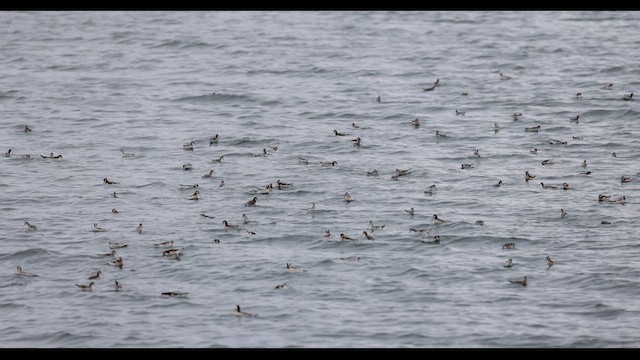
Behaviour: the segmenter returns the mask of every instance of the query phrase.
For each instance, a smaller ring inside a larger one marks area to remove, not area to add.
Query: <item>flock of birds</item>
[[[446,221],[437,214],[432,215],[432,227],[410,228],[408,232],[421,234],[421,242],[434,245],[441,245],[441,236],[431,232]],[[108,241],[109,252],[95,255],[112,259],[105,264],[122,269],[124,265],[123,258],[117,254],[116,250],[126,248],[126,243]],[[168,259],[180,260],[183,255],[183,247],[176,247],[173,240],[155,244],[156,247],[162,249],[162,256]],[[254,196],[243,204],[249,207],[256,206],[260,200],[259,196],[268,196],[274,189],[274,185],[270,183],[257,189]],[[199,191],[200,186],[197,182],[189,184],[178,184],[179,189],[190,192],[185,198],[190,201],[200,201],[202,197]],[[385,229],[385,224],[375,224],[370,220],[368,227],[363,230],[360,237],[370,241],[375,241],[374,233]],[[102,278],[102,271],[98,271],[87,278],[88,284],[76,283],[75,286],[81,291],[92,291],[98,280]],[[615,198],[609,195],[599,194],[596,201],[624,204],[626,200],[625,194]],[[541,180],[540,185],[544,189],[569,191],[573,188],[566,182],[560,184],[545,184]],[[278,145],[269,145],[253,156],[264,157],[278,151]],[[28,154],[14,154],[10,148],[3,157],[24,160],[34,159]],[[397,180],[412,173],[412,169],[398,169],[390,178]],[[185,297],[189,293],[177,291],[161,292],[161,296],[172,297]],[[510,283],[526,287],[528,283],[527,276],[515,279],[507,279]],[[35,277],[38,275],[23,270],[21,266],[17,266],[16,275],[27,277]],[[63,160],[63,156],[52,152],[48,155],[40,154],[42,159]],[[290,188],[296,185],[277,180],[275,187],[279,190]],[[239,229],[240,225],[231,223],[225,219],[220,224],[225,229]],[[181,145],[184,151],[194,151],[196,144],[194,140]],[[426,92],[433,92],[441,85],[439,78],[429,87],[422,90]],[[536,175],[525,170],[523,181],[529,182],[536,179]],[[524,127],[525,132],[542,132],[541,125]],[[239,316],[256,316],[256,314],[244,312],[237,304],[235,314]],[[337,161],[323,161],[318,164],[322,167],[334,167],[338,165]],[[200,176],[204,180],[213,178],[217,173],[212,169]],[[111,231],[94,223],[91,231],[101,233]],[[434,183],[425,189],[423,193],[431,195],[437,191],[437,187]],[[571,124],[579,124],[581,120],[580,113],[566,120]],[[350,140],[353,146],[361,148],[363,141],[360,136]],[[119,151],[123,158],[135,158],[136,154],[128,152],[123,148]],[[348,203],[356,200],[352,194],[345,192],[341,199]],[[355,241],[359,239],[341,233],[339,237],[340,241]],[[209,138],[209,146],[219,143],[221,137],[217,134]],[[106,186],[116,185],[120,182],[105,177],[102,181]],[[38,231],[37,226],[25,220],[26,231]],[[547,270],[556,264],[556,260],[547,255],[546,261]],[[116,291],[123,291],[123,285],[116,279],[111,287]],[[502,250],[516,250],[516,243],[504,243]],[[510,116],[515,123],[523,117],[522,113],[516,112]],[[556,145],[567,145],[566,141],[550,139],[548,143]],[[375,168],[366,172],[366,176],[379,176],[380,172]],[[291,273],[301,271],[287,262],[286,270]],[[421,126],[421,120],[416,118],[408,122],[416,128]],[[618,180],[622,183],[632,182],[631,176],[624,175]],[[182,165],[183,171],[193,171],[192,163],[186,163]],[[475,168],[473,163],[461,163],[462,170]],[[502,265],[507,268],[515,266],[513,261],[510,257]],[[414,217],[415,211],[413,207],[404,210],[405,215]],[[435,129],[434,137],[446,138],[447,134]],[[581,165],[585,170],[582,174],[587,176],[592,173],[586,170],[588,160],[584,160]],[[543,166],[554,165],[552,158],[540,161]],[[344,137],[348,135],[335,129],[332,134],[337,137]],[[298,162],[308,164],[310,159],[298,155]],[[251,221],[246,213],[242,213],[242,220],[245,225]],[[316,211],[316,203],[314,202],[304,211],[311,212]],[[633,93],[623,95],[622,99],[626,101],[633,100]],[[604,91],[612,91],[613,83],[599,88]],[[139,223],[134,230],[139,233],[143,233],[143,224]],[[322,236],[328,239],[334,238],[329,229]],[[498,71],[501,80],[509,80],[512,78]],[[480,150],[475,149],[472,158],[481,158]],[[359,256],[350,256],[341,259],[359,261]],[[560,209],[560,219],[569,215],[564,209]],[[352,122],[352,129],[368,129]],[[466,112],[455,109],[456,116],[465,116]],[[211,162],[220,163],[225,161],[222,155]],[[275,289],[286,288],[286,283],[276,284]],[[33,131],[27,124],[23,131],[28,134]],[[530,150],[530,155],[538,155],[538,149],[534,148]],[[582,99],[582,93],[579,92],[572,96],[576,99]],[[498,132],[501,128],[498,123],[494,123],[494,131]],[[216,218],[201,212],[200,216],[204,218]],[[217,187],[225,187],[225,181],[221,179]],[[499,180],[493,187],[502,187],[503,181]],[[484,225],[483,220],[476,220],[475,225]],[[114,208],[111,212],[116,215],[121,212]],[[219,244],[221,240],[216,238],[211,243]],[[608,220],[602,219],[601,224],[609,224]],[[253,231],[247,230],[248,235],[256,235]],[[376,102],[382,102],[382,98],[378,95]],[[119,197],[114,190],[111,197]],[[468,96],[469,92],[463,92],[461,96]],[[614,151],[611,157],[619,157]],[[573,140],[581,140],[575,136]]]

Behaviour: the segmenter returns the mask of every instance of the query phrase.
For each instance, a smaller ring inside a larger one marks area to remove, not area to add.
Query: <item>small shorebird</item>
[[[472,164],[468,164],[465,163],[461,164],[461,169],[469,169],[474,167],[474,165]]]
[[[106,232],[110,231],[110,229],[99,227],[98,227],[97,223],[94,223],[93,226],[92,232]]]
[[[222,225],[224,225],[225,229],[236,228],[240,227],[238,226],[240,225],[236,225],[228,223],[226,220],[223,220]]]
[[[603,90],[612,90],[613,88],[613,83],[611,83],[602,87],[600,88]]]
[[[574,117],[570,117],[570,123],[574,123],[578,124],[579,123],[579,119],[580,115],[578,113],[578,115]]]
[[[546,263],[548,267],[549,268],[557,263],[556,262],[556,261],[550,258],[550,256],[547,256],[546,259]]]
[[[167,241],[155,244],[156,247],[172,247],[174,242],[172,239],[171,241]]]
[[[246,224],[250,222],[250,220],[247,214],[245,213],[243,213],[242,216],[243,223]]]
[[[124,148],[121,148],[120,152],[121,152],[123,158],[131,157],[135,157],[135,154],[134,153],[130,153],[125,151]]]
[[[209,145],[211,146],[213,144],[217,144],[219,141],[219,134],[216,134],[216,135],[209,138]]]
[[[335,136],[345,136],[348,134],[344,133],[340,133],[336,130],[334,128],[333,132]]]
[[[118,210],[114,208],[110,211],[114,214],[118,214],[121,212],[119,211]]]
[[[37,230],[37,226],[29,223],[30,222],[25,221],[23,226],[27,225],[26,226],[29,228],[26,230],[31,231],[35,231]]]
[[[293,267],[290,263],[287,263],[286,265],[287,271],[291,273],[296,272],[300,271],[298,269]]]
[[[502,247],[502,249],[516,249],[515,244],[516,243],[505,243]]]
[[[375,240],[375,238],[371,235],[370,235],[365,231],[363,231],[362,236],[363,236],[368,240]]]
[[[560,217],[563,218],[565,218],[568,214],[565,210],[561,208],[561,213]]]
[[[188,171],[192,170],[192,164],[190,163],[185,163],[187,164],[183,164],[182,167],[184,171]]]
[[[435,133],[436,137],[440,138],[444,138],[448,136],[447,135],[439,132],[439,130],[435,130],[437,131]]]
[[[459,111],[456,109],[455,111],[456,115],[461,116],[465,116],[466,112],[467,111]]]
[[[509,259],[503,263],[503,266],[509,268],[513,267],[513,264],[512,259]]]
[[[534,175],[531,175],[527,170],[525,173],[525,179],[528,183],[528,181],[533,179],[537,176]]]
[[[383,230],[386,225],[387,224],[379,225],[374,225],[374,224],[372,220],[370,220],[369,225],[372,232],[379,229],[382,230]]]
[[[493,187],[499,187],[503,184],[502,180],[499,180],[498,183],[494,184]]]
[[[519,120],[520,117],[522,117],[522,113],[516,113],[512,114],[512,119],[515,121]]]
[[[245,203],[246,206],[255,206],[257,202],[257,197],[253,197],[253,198]]]
[[[87,285],[77,284],[76,282],[75,286],[79,288],[80,290],[85,291],[91,291],[92,289],[95,285],[96,284],[92,281]]]
[[[236,308],[235,314],[236,316],[245,317],[255,317],[258,315],[242,311],[239,305],[237,305]]]
[[[354,201],[354,199],[352,195],[347,192],[343,195],[343,198],[345,202],[349,202]]]
[[[212,168],[209,172],[203,175],[202,176],[203,179],[212,178],[214,173],[215,173],[213,169]]]
[[[343,234],[340,234],[340,239],[343,241],[352,241],[357,240],[352,238],[351,238]]]
[[[196,190],[192,195],[188,195],[187,198],[189,200],[199,200],[201,198],[200,194],[198,190]]]
[[[408,209],[405,209],[403,212],[403,213],[408,215],[412,215],[413,217],[414,213],[414,208],[412,207]]]
[[[275,286],[275,289],[281,289],[286,287],[286,283],[281,283],[283,284],[279,284]]]
[[[112,185],[114,184],[118,184],[120,183],[116,181],[112,181],[107,178],[104,178],[103,181],[106,184]]]
[[[541,130],[541,126],[539,125],[534,127],[529,127],[525,128],[525,132],[539,132]]]
[[[337,161],[334,161],[330,162],[321,162],[321,166],[324,167],[330,167],[335,166],[337,165]]]
[[[171,291],[169,292],[165,292],[161,293],[162,296],[173,297],[186,297],[188,294],[188,292],[181,292]]]
[[[624,93],[623,98],[625,101],[632,100],[633,97],[633,93],[629,93],[631,94],[625,94]]]
[[[434,244],[440,244],[440,236],[438,235],[436,235],[432,237],[423,238],[422,237],[421,242],[425,243]]]
[[[21,266],[17,266],[16,269],[16,275],[20,276],[31,277],[37,277],[38,275],[28,272],[22,270]]]
[[[135,228],[135,232],[136,231],[140,234],[142,232],[143,228],[142,223],[139,223],[137,227]]]
[[[89,277],[87,278],[90,280],[95,280],[100,278],[102,274],[101,271],[97,271],[97,273],[96,274]]]
[[[437,214],[434,214],[433,217],[433,224],[441,224],[445,222],[445,220],[443,220],[439,218],[438,218]]]
[[[419,127],[420,123],[420,122],[419,118],[414,118],[416,119],[412,120],[411,124],[415,127]]]
[[[109,240],[109,248],[111,249],[115,249],[127,247],[128,245],[124,243],[120,242],[110,242]]]
[[[114,290],[117,292],[122,290],[123,288],[123,286],[116,280],[115,279]]]
[[[509,280],[510,283],[514,284],[518,284],[523,286],[527,286],[528,281],[526,276],[524,276],[523,279],[513,280]]]
[[[183,149],[186,150],[193,151],[194,149],[195,141],[191,141],[191,142],[184,144],[183,145]]]

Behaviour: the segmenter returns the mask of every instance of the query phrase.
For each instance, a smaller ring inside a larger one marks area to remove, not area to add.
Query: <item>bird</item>
[[[468,96],[469,94],[469,92],[463,92],[462,91],[461,96]]]
[[[123,248],[128,246],[129,245],[121,242],[109,242],[109,247],[110,249],[114,249]]]
[[[550,144],[555,145],[567,145],[567,141],[565,141],[554,139],[550,139],[549,142]]]
[[[88,278],[89,280],[93,280],[98,279],[100,278],[102,274],[101,271],[97,271],[97,273],[96,274],[89,277]]]
[[[277,183],[276,183],[279,190],[282,190],[284,188],[289,188],[293,186],[295,184],[291,183],[286,183],[279,180],[277,180]]]
[[[425,243],[436,244],[440,244],[440,237],[439,235],[435,235],[435,236],[421,239],[421,242]]]
[[[181,190],[189,190],[193,188],[199,188],[199,185],[197,184],[179,184]]]
[[[439,132],[439,130],[435,130],[437,131],[435,133],[436,137],[443,138],[447,137],[447,135]]]
[[[353,146],[360,147],[361,147],[361,138],[359,137],[355,138],[357,139],[352,139]]]
[[[219,141],[219,134],[217,134],[214,136],[209,138],[209,145],[211,146],[213,144],[217,144]]]
[[[407,175],[411,173],[411,168],[407,169],[397,169],[396,168],[395,175],[399,176],[403,176]]]
[[[613,88],[613,83],[611,83],[602,87],[600,88],[603,90],[612,90]]]
[[[513,267],[513,262],[511,258],[509,259],[503,263],[503,266],[508,268]]]
[[[218,186],[219,187],[224,187],[225,183],[224,184],[224,180],[221,180]]]
[[[579,114],[575,117],[571,117],[570,119],[570,123],[577,123],[575,124],[579,123],[579,119],[580,115]]]
[[[494,132],[496,132],[497,133],[501,128],[498,123],[494,122]]]
[[[625,94],[623,95],[623,99],[626,101],[632,100],[633,96],[633,93],[629,93],[631,94]]]
[[[502,180],[499,180],[498,183],[494,184],[493,187],[499,187],[503,184]]]
[[[631,180],[630,176],[624,176],[624,174],[621,178],[621,183],[627,183],[631,181]]]
[[[371,235],[370,235],[365,231],[363,231],[362,236],[363,236],[368,240],[375,240],[375,238]]]
[[[256,232],[251,230],[247,230],[247,233],[250,235],[256,235]]]
[[[203,175],[202,176],[203,179],[212,178],[214,173],[215,173],[213,169],[212,168],[209,172]]]
[[[477,225],[484,225],[484,221],[482,220],[478,220],[474,223]]]
[[[437,188],[435,184],[434,184],[432,185],[431,185],[424,190],[424,193],[432,195],[435,190],[436,192]]]
[[[135,157],[135,154],[134,153],[130,153],[125,151],[124,148],[121,148],[120,152],[121,152],[123,158],[131,157]]]
[[[550,165],[554,164],[554,163],[553,159],[546,159],[546,160],[541,161],[542,165]]]
[[[106,184],[112,185],[115,184],[119,184],[119,182],[109,180],[108,178],[104,178],[103,181]]]
[[[373,221],[371,220],[370,219],[369,225],[372,232],[376,230],[383,230],[386,225],[387,224],[379,225],[374,225]]]
[[[334,161],[330,162],[321,162],[321,166],[324,167],[328,167],[335,166],[337,165],[337,161]]]
[[[568,183],[564,182],[562,185],[562,189],[565,190],[570,190],[572,189]]]
[[[10,148],[7,152],[3,153],[3,156],[6,157],[11,157],[12,148],[11,150]]]
[[[516,249],[515,244],[516,243],[505,243],[502,247],[502,249]]]
[[[115,191],[110,195],[114,198],[118,198],[117,193]]]
[[[519,120],[520,117],[522,117],[522,113],[516,113],[512,114],[512,119],[515,121]]]
[[[418,127],[420,125],[420,121],[419,118],[414,118],[416,119],[412,120],[411,124],[415,127]]]
[[[527,170],[525,173],[525,179],[528,183],[528,181],[533,179],[537,176],[534,175],[531,175]]]
[[[509,280],[510,283],[515,284],[519,284],[523,286],[527,286],[528,281],[526,276],[523,276],[525,277],[521,280]]]
[[[479,150],[477,149],[475,149],[473,155],[474,157],[478,157],[478,158],[482,156],[479,154]]]
[[[331,238],[332,236],[329,230],[326,230],[324,234],[323,233],[323,237]]]
[[[598,196],[598,202],[609,201],[610,201],[610,196],[605,195],[601,194],[599,195]]]
[[[428,88],[423,88],[423,91],[427,92],[428,91],[432,91],[438,86],[434,85]]]
[[[181,258],[183,248],[178,248],[180,249],[172,249],[164,250],[161,256],[172,259],[180,260],[180,256]]]
[[[474,167],[474,165],[472,164],[468,164],[465,163],[461,164],[461,169],[469,169]]]
[[[143,228],[142,223],[139,223],[137,227],[135,228],[135,232],[136,231],[140,234],[142,232]]]
[[[187,163],[182,165],[183,170],[188,171],[192,170],[192,165],[191,163]]]
[[[248,215],[245,213],[243,213],[242,216],[243,223],[245,223],[246,224],[250,222]]]
[[[587,161],[585,160],[584,159],[581,165],[583,167],[587,167]]]
[[[80,290],[85,291],[91,291],[92,289],[95,285],[96,284],[92,281],[87,285],[77,284],[76,282],[75,286],[79,288]]]
[[[577,93],[573,96],[577,99],[583,98],[582,97],[582,93],[580,92]]]
[[[217,239],[217,238],[212,241],[214,244],[219,244],[220,243],[220,239]]]
[[[344,201],[346,202],[350,202],[354,201],[354,199],[352,195],[347,192],[346,192],[343,197]]]
[[[539,125],[534,127],[529,127],[525,128],[525,132],[539,132],[541,130],[541,126]]]
[[[281,283],[283,284],[277,284],[275,287],[275,289],[281,289],[286,287],[286,283]]]
[[[563,218],[565,218],[568,214],[565,210],[561,208],[561,213],[560,217]]]
[[[114,214],[118,214],[121,212],[119,211],[118,210],[114,208],[110,211]]]
[[[224,225],[225,229],[232,228],[238,228],[239,226],[240,225],[236,225],[228,223],[226,220],[223,220],[222,225]]]
[[[403,210],[404,214],[412,215],[413,217],[414,213],[414,209],[412,206],[410,209],[405,209],[404,212]]]
[[[106,257],[110,256],[115,258],[116,256],[117,255],[115,250],[110,251],[112,252],[106,253],[96,254],[96,256],[105,257]]]
[[[93,226],[92,232],[106,232],[110,231],[110,229],[99,227],[98,227],[97,223],[94,223]]]
[[[239,305],[236,305],[236,309],[235,314],[236,316],[245,317],[254,317],[258,315],[242,311]]]
[[[165,292],[161,293],[161,296],[174,297],[186,297],[188,294],[188,292],[180,292],[172,291],[170,292]]]
[[[313,202],[311,203],[311,207],[304,209],[304,210],[308,212],[312,212],[316,210],[316,204],[317,203]]]
[[[340,133],[336,130],[334,128],[333,132],[335,136],[345,136],[348,134],[344,133]]]
[[[24,133],[25,132],[30,132],[33,130],[27,125],[25,125]]]
[[[35,273],[27,272],[22,270],[21,266],[17,266],[16,269],[16,275],[20,276],[31,277],[36,277],[39,275],[33,274]]]
[[[501,80],[509,80],[513,78],[510,76],[505,75],[500,72],[499,71],[500,79]]]
[[[558,187],[554,185],[546,185],[542,182],[540,183],[543,189],[557,189]]]
[[[377,102],[381,102],[381,96],[377,96],[376,100]]]
[[[25,221],[23,226],[27,225],[25,226],[29,227],[26,229],[29,231],[35,231],[37,230],[37,226],[29,223],[30,222]]]
[[[191,142],[184,144],[183,145],[183,149],[186,150],[193,151],[194,147],[195,141],[191,141]]]
[[[612,154],[612,157],[617,158],[618,157],[616,153],[614,151]]]
[[[441,224],[445,222],[445,220],[443,220],[439,218],[438,218],[437,214],[434,214],[433,217],[433,224]]]
[[[216,159],[213,159],[212,162],[222,163],[224,159],[224,156],[221,156]]]
[[[360,257],[356,256],[348,256],[350,257],[339,258],[342,260],[356,260],[356,261],[360,259]]]
[[[208,218],[212,219],[216,217],[215,216],[211,216],[204,213],[201,213],[200,216],[204,218]]]
[[[455,111],[456,115],[463,116],[465,116],[466,111],[459,111],[456,109]]]
[[[343,234],[340,234],[340,239],[343,241],[352,241],[357,240],[352,238],[351,238]]]
[[[293,267],[290,263],[287,263],[286,265],[287,271],[291,273],[296,272],[300,271],[298,269]]]
[[[174,242],[172,239],[171,241],[167,241],[155,244],[156,247],[172,247]]]
[[[253,198],[245,203],[246,206],[255,206],[257,202],[257,197],[253,197]]]
[[[39,155],[43,158],[54,159],[61,159],[62,157],[62,155],[61,154],[54,156],[52,152],[51,151],[50,155],[46,156],[41,154]]]
[[[117,280],[115,280],[114,289],[117,293],[117,291],[121,291],[123,287]]]
[[[601,221],[601,224],[609,225],[612,223],[604,219]]]
[[[530,150],[530,153],[536,155],[537,155],[537,150],[538,152],[537,148],[533,148],[535,149]]]
[[[546,263],[548,267],[549,268],[557,263],[556,262],[556,261],[550,258],[550,256],[547,256],[546,259]]]
[[[200,194],[198,190],[197,190],[192,194],[187,196],[187,199],[190,200],[199,200],[201,198]]]

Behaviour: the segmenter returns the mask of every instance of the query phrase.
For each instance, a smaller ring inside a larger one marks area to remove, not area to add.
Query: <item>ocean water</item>
[[[640,90],[639,12],[145,12],[10,12],[0,12],[0,149],[14,154],[0,159],[0,347],[270,347],[420,348],[425,347],[639,347],[640,337],[640,240],[637,235],[640,134],[638,101],[623,101],[623,95]],[[180,260],[166,258],[155,244],[168,240],[184,250]],[[115,251],[125,264],[120,268],[108,265],[109,241],[129,244]],[[76,288],[99,270],[103,273],[91,292]],[[430,229],[425,237],[440,235],[440,244],[425,243],[411,228]],[[199,184],[200,200],[187,200],[194,190],[180,190],[180,184]],[[626,198],[626,204],[597,200],[600,194]],[[236,317],[236,305],[258,317]],[[559,186],[566,181],[572,189],[544,189],[540,184]],[[39,277],[16,276],[17,265]],[[161,296],[170,291],[189,293],[185,298]],[[411,174],[392,179],[396,169],[410,169]],[[508,281],[528,277],[527,287]],[[92,233],[94,223],[111,231]],[[240,227],[226,231],[223,219]],[[270,194],[259,193],[267,184],[274,184]],[[547,255],[558,262],[550,268],[545,264]],[[361,236],[364,230],[376,237],[372,242]],[[278,179],[294,186],[277,189]],[[434,226],[433,214],[447,222]],[[369,222],[386,227],[371,232]],[[220,141],[211,145],[209,138],[217,133]],[[424,92],[438,79],[440,87]],[[540,124],[539,133],[524,130]],[[41,158],[53,152],[62,159]],[[527,183],[526,170],[537,177]],[[357,240],[340,241],[341,233]],[[287,262],[300,271],[287,272]],[[120,184],[104,185],[104,177]],[[344,202],[346,191],[356,200]],[[30,232],[24,221],[38,226]],[[113,291],[116,279],[124,288]],[[512,241],[516,250],[502,249]],[[182,149],[193,140],[193,151]],[[502,267],[510,257],[514,267]],[[122,157],[121,148],[135,157]],[[437,191],[424,193],[434,183]],[[256,196],[256,206],[245,204]],[[360,136],[360,148],[351,142]],[[201,177],[213,169],[213,178]]]

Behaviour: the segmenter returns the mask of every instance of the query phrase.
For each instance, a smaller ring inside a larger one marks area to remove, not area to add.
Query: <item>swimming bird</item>
[[[353,146],[360,147],[361,147],[361,138],[359,137],[355,138],[357,139],[352,139]]]
[[[347,192],[346,192],[343,197],[345,202],[349,202],[354,201],[354,199],[352,195]]]
[[[97,271],[97,273],[96,274],[89,277],[88,278],[89,280],[93,280],[98,279],[100,278],[102,274],[101,271]]]
[[[381,96],[377,96],[376,100],[377,102],[381,102]]]
[[[463,92],[462,91],[461,96],[468,96],[469,94],[469,92]]]
[[[105,257],[106,257],[110,256],[115,258],[117,255],[115,250],[113,250],[109,253],[106,253],[96,254],[96,256]]]
[[[222,163],[224,159],[224,156],[223,155],[217,158],[218,159],[213,159],[212,162]]]
[[[497,133],[501,128],[498,123],[494,122],[494,131]]]
[[[286,287],[286,283],[281,283],[283,284],[277,284],[275,287],[275,289],[281,289]]]
[[[99,227],[98,227],[97,223],[94,223],[93,226],[92,232],[105,232],[110,231],[110,229]]]
[[[580,91],[579,93],[577,93],[573,96],[577,99],[578,99],[582,98],[582,94]]]
[[[544,160],[540,163],[542,163],[542,165],[550,165],[554,164],[554,163],[553,159],[546,159],[548,160]]]
[[[256,232],[251,230],[247,230],[246,232],[250,235],[256,235]]]
[[[404,214],[412,215],[413,217],[414,213],[414,209],[412,206],[410,209],[406,209],[404,210]]]
[[[220,243],[220,239],[216,239],[218,238],[212,240],[214,241],[211,241],[215,244],[219,244]]]
[[[612,154],[612,157],[617,158],[618,157],[616,153],[614,151]]]
[[[174,243],[174,242],[172,239],[171,241],[167,241],[155,244],[156,247],[172,247]]]
[[[194,149],[195,141],[191,141],[191,142],[182,145],[184,150],[188,150],[193,151]]]
[[[542,182],[540,183],[543,189],[557,189],[558,187],[554,185],[546,185]]]
[[[35,273],[27,272],[22,270],[21,266],[17,266],[16,269],[16,275],[20,276],[31,277],[36,277],[39,275],[33,274]]]
[[[443,219],[438,218],[437,214],[434,214],[433,217],[433,224],[441,224],[445,222],[445,220],[441,220]]]
[[[436,137],[443,138],[447,137],[447,135],[439,132],[439,130],[435,130],[437,131],[435,133]]]
[[[200,216],[204,218],[208,218],[212,219],[216,217],[215,216],[211,216],[204,213],[201,213]]]
[[[509,268],[513,267],[513,262],[511,258],[509,259],[503,263],[503,266]]]
[[[601,221],[601,224],[609,225],[612,223],[604,219]]]
[[[461,116],[465,116],[465,113],[467,112],[463,111],[459,111],[456,109],[455,111],[456,115]]]
[[[438,86],[434,85],[428,88],[423,88],[423,91],[427,92],[428,91],[432,91]]]
[[[419,118],[414,118],[416,119],[412,120],[411,124],[415,127],[418,127],[420,125],[420,121]]]
[[[62,157],[62,155],[61,154],[54,156],[52,152],[48,156],[40,154],[40,155],[42,158],[55,159],[61,159]]]
[[[572,139],[577,140],[584,140],[584,137],[572,136]]]
[[[172,249],[164,250],[161,256],[172,259],[180,260],[180,256],[181,258],[183,248],[178,248],[180,249]]]
[[[198,190],[196,190],[192,195],[188,195],[187,198],[187,199],[192,200],[199,200],[201,198],[200,194]]]
[[[118,210],[114,208],[110,211],[114,214],[118,214],[121,212],[119,211]]]
[[[286,265],[287,271],[291,273],[296,272],[300,271],[298,269],[293,267],[290,263],[287,263]]]
[[[7,152],[3,153],[3,156],[6,157],[11,157],[12,148],[11,150],[10,148]]]
[[[76,282],[75,286],[79,288],[80,290],[85,291],[91,291],[95,284],[92,280],[88,285],[78,284]]]
[[[185,163],[187,164],[183,164],[182,167],[184,171],[188,171],[192,170],[192,164],[190,163]]]
[[[212,178],[214,173],[215,173],[213,169],[212,168],[209,172],[203,175],[202,176],[203,179]]]
[[[120,183],[116,181],[112,181],[107,178],[104,178],[103,181],[106,184],[112,185],[113,184],[118,184]]]
[[[375,240],[375,238],[371,235],[370,235],[365,231],[363,231],[362,236],[363,236],[368,240]]]
[[[27,125],[25,125],[24,133],[25,132],[30,132],[33,130]]]
[[[424,236],[421,240],[421,242],[425,243],[434,244],[440,244],[440,236],[438,235],[434,235],[436,236],[430,237],[424,238]]]
[[[225,186],[224,180],[221,180],[218,186],[218,187],[222,188],[220,187],[224,187],[224,184]]]
[[[286,183],[279,180],[277,180],[277,186],[279,190],[282,190],[284,188],[289,188],[293,186],[295,184],[291,183]]]
[[[224,225],[225,229],[233,228],[237,228],[240,226],[238,225],[228,223],[226,220],[223,220],[222,225]]]
[[[217,144],[219,141],[219,134],[217,134],[214,136],[209,138],[209,145],[211,146],[213,144]]]
[[[247,317],[254,317],[258,315],[242,311],[239,305],[237,305],[236,308],[235,314],[236,316]]]
[[[375,176],[379,175],[378,170],[376,169],[371,170],[373,171],[367,171],[367,176]]]
[[[110,195],[114,198],[118,198],[117,193],[115,191]]]
[[[563,218],[565,218],[568,214],[565,210],[561,208],[561,213],[560,217]]]
[[[568,183],[564,182],[562,185],[562,189],[565,190],[570,190],[572,189]]]
[[[546,263],[548,267],[549,268],[557,263],[556,262],[556,261],[550,258],[550,256],[547,256],[546,259]]]
[[[465,163],[461,164],[461,169],[469,169],[474,167],[474,165],[472,164],[468,164]]]
[[[570,123],[574,123],[578,124],[579,123],[579,119],[580,115],[578,113],[578,115],[574,117],[570,117]]]
[[[435,190],[436,192],[437,188],[435,184],[434,184],[432,185],[431,185],[424,190],[424,194],[425,193],[432,195]]]
[[[500,79],[501,80],[509,80],[513,78],[510,76],[505,75],[500,72],[499,71]]]
[[[539,132],[541,130],[541,126],[539,125],[534,127],[529,127],[525,128],[525,132]]]
[[[600,88],[603,90],[612,90],[613,88],[613,83],[611,83],[602,87]]]
[[[317,203],[313,202],[311,203],[311,207],[304,209],[304,211],[311,212],[315,211],[316,209],[316,204]]]
[[[633,97],[633,93],[629,93],[631,94],[625,94],[624,93],[623,98],[625,101],[632,100]]]
[[[114,290],[117,292],[122,290],[123,288],[123,286],[116,280],[115,279]]]
[[[341,233],[340,235],[340,239],[343,241],[353,241],[357,239],[351,238]]]
[[[333,132],[335,136],[345,136],[348,134],[344,133],[340,133],[336,130],[334,128]]]
[[[135,232],[136,231],[140,234],[142,232],[143,228],[142,223],[139,223],[137,227],[135,228]]]
[[[631,181],[631,177],[629,176],[624,176],[624,174],[621,178],[621,183],[627,183]]]
[[[585,160],[584,159],[581,165],[583,167],[587,167],[587,161]]]
[[[409,169],[396,169],[395,174],[395,175],[399,176],[403,176],[407,175],[411,173],[411,168],[407,168]]]
[[[165,292],[161,293],[161,296],[174,297],[186,297],[188,294],[188,292],[180,292],[172,291],[170,292]]]
[[[253,198],[245,203],[246,206],[255,206],[257,202],[257,197],[253,197]]]
[[[626,196],[624,195],[614,200],[609,200],[610,202],[614,202],[622,204],[625,204],[626,202]]]
[[[598,202],[608,201],[610,200],[610,196],[605,195],[601,194],[599,195],[598,196]]]
[[[519,120],[519,118],[523,116],[522,113],[516,113],[512,114],[512,119],[515,121]]]
[[[337,161],[334,161],[330,162],[321,162],[321,166],[324,167],[328,167],[335,166],[337,165]]]
[[[350,257],[339,258],[342,260],[356,260],[356,261],[360,259],[360,257],[356,256],[348,256]]]
[[[505,243],[504,245],[503,243],[502,249],[516,249],[515,244],[516,243]]]
[[[503,184],[502,180],[499,180],[498,183],[493,185],[493,187],[499,187]]]
[[[181,190],[189,190],[193,188],[199,188],[199,185],[197,184],[179,184]]]
[[[324,234],[323,233],[323,237],[331,238],[332,236],[329,230],[326,230]]]
[[[531,150],[530,151],[531,154],[537,155],[538,150],[536,149],[538,148],[535,148]]]
[[[523,286],[527,286],[528,281],[526,276],[523,276],[525,277],[521,280],[509,280],[510,283],[515,284],[519,284]]]
[[[123,248],[128,246],[128,244],[120,242],[109,242],[109,247],[110,249],[114,249]]]
[[[298,161],[301,163],[308,164],[309,162],[308,158],[302,156],[298,156]]]
[[[591,175],[592,172],[591,171],[587,171],[587,172],[580,173],[583,175]]]
[[[554,139],[550,139],[549,142],[550,144],[555,145],[567,145],[567,141],[565,141]]]
[[[482,220],[478,220],[474,223],[477,225],[484,225],[484,221]]]
[[[27,230],[30,231],[35,231],[37,230],[37,226],[29,223],[30,222],[25,221],[23,226],[27,226]]]
[[[242,216],[243,223],[245,223],[246,224],[250,222],[248,215],[245,213],[243,213]]]
[[[479,154],[479,150],[477,149],[475,149],[473,155],[474,157],[478,157],[478,158],[482,156]]]
[[[131,157],[135,157],[135,154],[134,153],[130,153],[125,151],[124,148],[121,148],[120,152],[121,152],[123,158]]]
[[[525,173],[525,179],[528,183],[528,181],[533,179],[537,176],[534,175],[531,175],[527,170]]]
[[[373,221],[371,220],[370,219],[369,226],[372,232],[376,230],[383,230],[386,225],[387,224],[379,225],[374,225]]]

